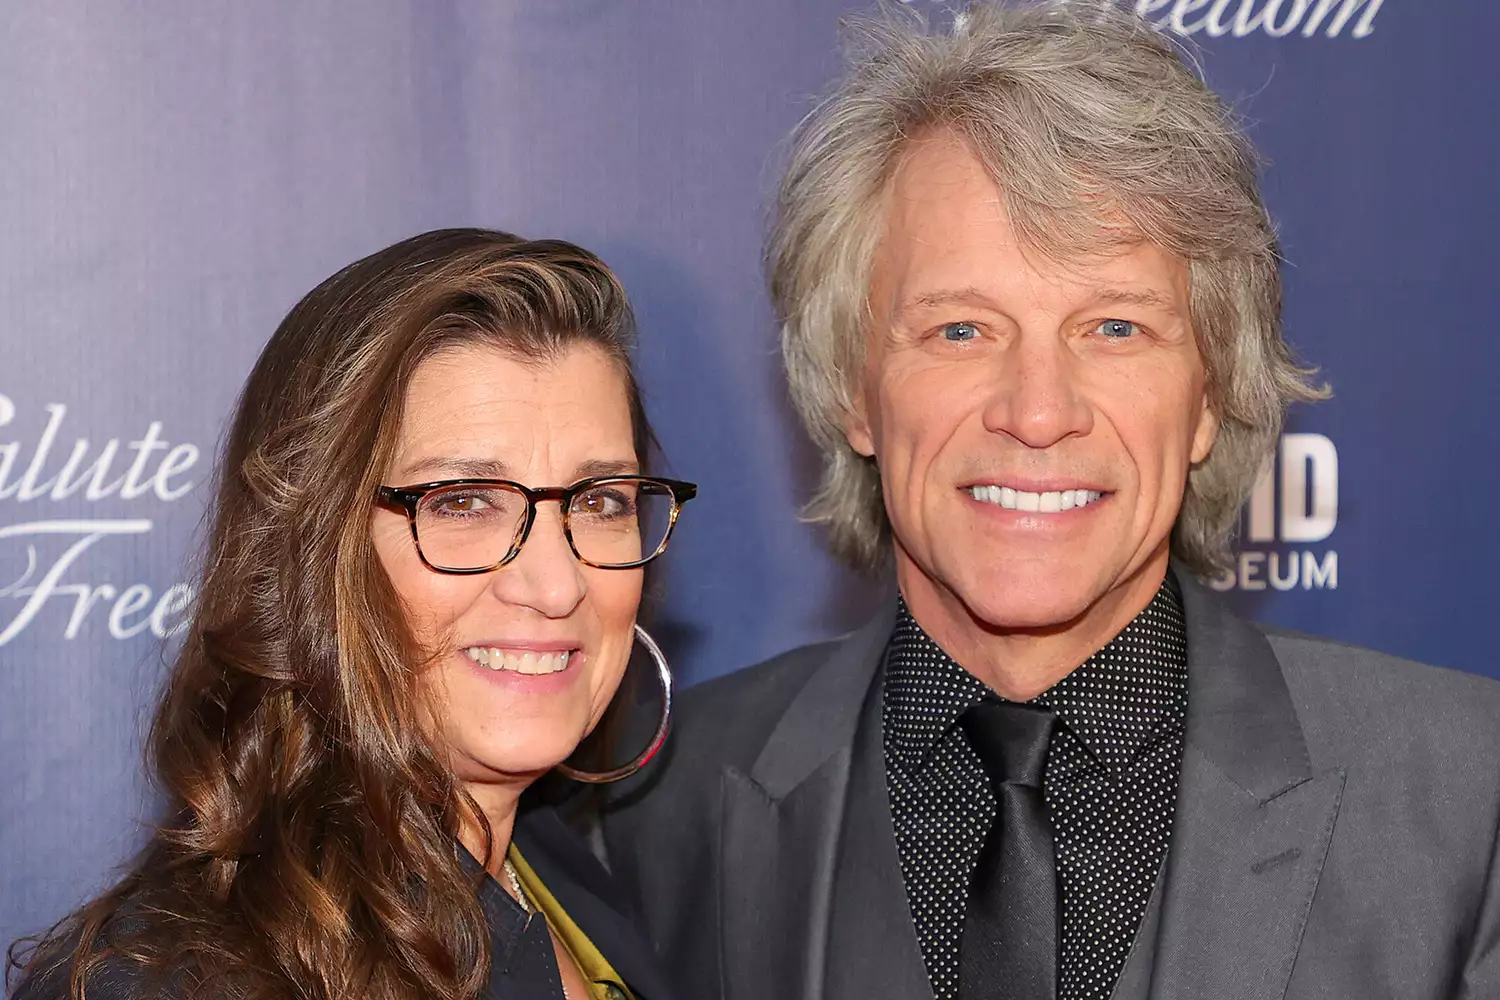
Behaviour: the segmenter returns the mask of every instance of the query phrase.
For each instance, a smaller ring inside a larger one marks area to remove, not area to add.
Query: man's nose
[[[569,616],[586,596],[587,588],[581,564],[574,555],[564,533],[558,503],[545,501],[538,504],[530,532],[515,559],[492,575],[492,590],[504,602],[529,608],[548,618],[557,619]]]
[[[1087,434],[1092,426],[1092,412],[1080,393],[1080,361],[1055,332],[1027,331],[1018,335],[1007,349],[996,356],[994,391],[984,413],[984,423],[987,430],[1008,435],[1030,448],[1045,449],[1071,436]]]

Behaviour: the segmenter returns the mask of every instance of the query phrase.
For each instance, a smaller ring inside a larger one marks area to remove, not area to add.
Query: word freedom
[[[159,591],[144,583],[86,582],[79,580],[88,556],[104,539],[149,534],[153,522],[146,518],[46,516],[45,508],[28,511],[32,518],[22,521],[6,512],[0,519],[0,600],[20,602],[12,614],[0,603],[0,647],[8,644],[30,626],[54,599],[63,602],[67,615],[62,638],[75,639],[92,613],[111,636],[122,641],[147,632],[164,639],[182,627],[182,613],[192,604],[192,588],[180,582]],[[48,403],[46,423],[32,445],[22,440],[0,441],[0,502],[19,505],[64,503],[73,514],[80,503],[92,505],[102,501],[176,502],[196,486],[187,476],[201,456],[196,445],[164,441],[161,421],[151,421],[139,439],[108,438],[96,445],[83,436],[66,443],[62,436],[69,409],[62,403]],[[0,393],[0,430],[14,424],[18,412],[11,399]]]
[[[1384,0],[1100,0],[1105,7],[1120,2],[1133,5],[1139,15],[1153,19],[1154,26],[1186,36],[1205,34],[1211,37],[1245,37],[1258,34],[1279,38],[1299,33],[1308,39],[1322,33],[1325,38],[1349,37],[1360,40],[1371,35]],[[960,13],[955,19],[956,28],[961,29],[966,17]],[[917,0],[901,0],[909,5]]]
[[[1136,11],[1143,16],[1156,18],[1154,25],[1188,37],[1202,33],[1214,37],[1244,37],[1259,33],[1280,38],[1299,32],[1304,37],[1313,37],[1322,30],[1326,38],[1338,38],[1353,24],[1348,36],[1359,40],[1370,35],[1384,0],[1136,0]]]

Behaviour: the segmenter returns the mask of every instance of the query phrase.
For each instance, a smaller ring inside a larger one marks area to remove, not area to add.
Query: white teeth
[[[464,651],[471,659],[493,671],[507,670],[525,675],[542,675],[556,673],[566,669],[571,655],[571,651],[543,652],[528,650],[521,651],[489,647],[468,647]]]
[[[968,491],[973,499],[997,505],[1004,509],[1048,514],[1063,512],[1090,504],[1102,498],[1102,493],[1083,489],[1034,493],[996,485],[972,486]]]

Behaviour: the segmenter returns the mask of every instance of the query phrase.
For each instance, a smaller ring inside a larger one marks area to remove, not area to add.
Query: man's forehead
[[[1002,188],[967,143],[947,129],[913,139],[903,148],[889,182],[886,212],[889,223],[917,219],[949,207],[960,199],[976,222],[1009,217],[1009,212]]]
[[[1185,264],[1149,241],[1101,194],[1096,203],[1051,209],[1027,205],[1019,227],[1004,189],[964,141],[946,130],[913,140],[905,150],[890,185],[871,286],[906,301],[930,304],[940,296],[954,301],[993,290],[995,261],[1007,260],[1013,270],[1019,261],[1030,276],[1060,285],[1103,302],[1157,306],[1172,305],[1179,295]]]
[[[869,288],[871,306],[895,314],[945,307],[1001,310],[1025,302],[1060,308],[1127,306],[1185,316],[1189,309],[1190,284],[1188,267],[1178,258],[1142,240],[1108,250],[1061,257],[1027,247],[1014,240],[981,234],[959,235],[941,244],[898,227],[888,231],[877,251]]]

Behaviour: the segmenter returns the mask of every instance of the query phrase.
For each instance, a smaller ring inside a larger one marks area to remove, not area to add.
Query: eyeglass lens
[[[525,495],[509,486],[453,486],[427,494],[417,506],[416,529],[423,555],[429,563],[443,569],[478,569],[496,565],[508,555],[524,526],[527,504]],[[622,480],[595,484],[573,496],[569,510],[569,524],[575,552],[586,561],[601,566],[624,566],[654,555],[668,536],[674,500],[670,489],[657,483]]]

